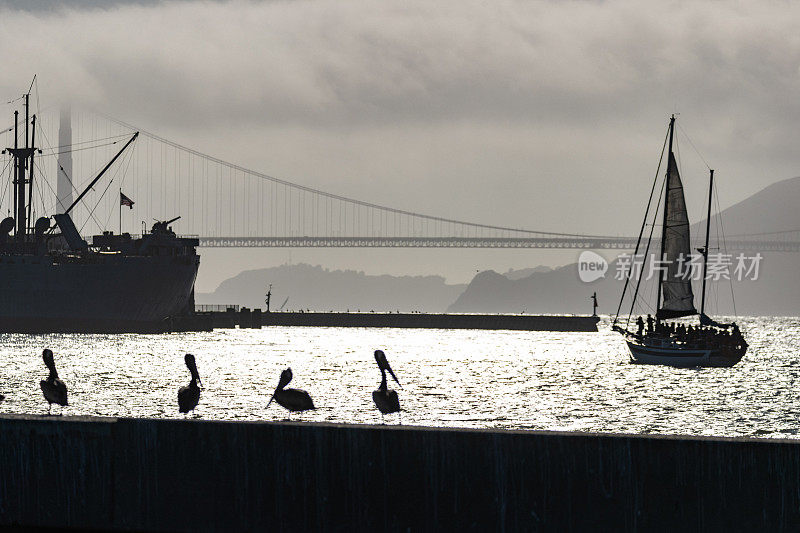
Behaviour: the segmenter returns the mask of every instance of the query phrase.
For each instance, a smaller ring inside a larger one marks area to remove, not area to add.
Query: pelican
[[[48,403],[48,414],[51,413],[52,404],[55,403],[62,406],[68,406],[67,392],[67,388],[63,381],[59,379],[54,362],[53,353],[50,349],[44,349],[42,353],[43,359],[46,366],[49,370],[49,375],[47,379],[39,382],[44,396]]]
[[[293,378],[292,369],[288,368],[282,372],[279,381],[279,383],[267,405],[268,408],[273,399],[279,404],[290,411],[302,411],[315,409],[313,402],[309,394],[305,391],[297,389],[287,389],[285,388]]]
[[[200,389],[198,386],[198,382],[202,385],[196,365],[194,355],[186,353],[185,358],[185,362],[191,374],[192,379],[188,385],[181,387],[178,391],[178,404],[180,413],[187,413],[195,408],[199,402],[200,394]]]
[[[387,389],[387,383],[386,370],[401,388],[402,388],[390,366],[383,350],[376,350],[374,354],[376,361],[381,372],[382,378],[379,388],[372,393],[373,400],[382,415],[401,411],[398,395],[396,391]]]

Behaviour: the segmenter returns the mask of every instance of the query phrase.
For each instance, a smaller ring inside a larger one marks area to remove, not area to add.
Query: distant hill
[[[330,270],[306,264],[296,264],[241,272],[236,276],[225,281],[212,293],[198,293],[195,301],[199,304],[237,304],[253,308],[265,308],[264,296],[270,283],[273,284],[271,309],[276,310],[288,296],[287,310],[309,309],[313,311],[356,311],[412,311],[441,312],[466,288],[465,284],[447,284],[442,276],[408,276],[398,277],[386,275],[376,276],[350,270]]]
[[[520,280],[511,280],[493,271],[482,272],[476,275],[467,288],[447,310],[448,312],[525,313],[560,314],[564,313],[587,314],[591,312],[590,294],[597,291],[600,314],[615,314],[624,283],[615,279],[616,265],[612,262],[604,278],[590,283],[584,283],[578,278],[577,264],[572,264],[547,272],[538,272]],[[800,273],[800,253],[769,253],[762,256],[759,280],[733,281],[736,315],[800,316],[800,284],[797,280]],[[731,297],[731,285],[726,280],[709,285],[708,313],[734,315],[734,301]],[[644,282],[639,293],[650,296],[650,305],[654,306],[654,285]],[[696,284],[694,292],[699,306],[700,285]],[[649,312],[645,307],[637,312]],[[622,309],[629,309],[629,301]]]
[[[600,299],[600,313],[615,313],[623,285],[615,279],[616,265],[612,263],[603,279],[588,283],[580,282],[576,263],[548,271],[538,271],[522,278],[505,276],[492,271],[478,273],[466,289],[447,310],[450,312],[537,313],[587,313],[592,310],[588,297],[596,291]],[[758,281],[746,280],[732,283],[736,312],[741,315],[755,315],[794,316],[800,315],[800,253],[765,253],[761,262]],[[791,178],[774,184],[723,211],[722,218],[726,235],[759,233],[800,229],[800,178]],[[707,299],[709,311],[718,314],[734,314],[734,300],[731,296],[730,283],[722,282],[710,286],[710,295]],[[705,220],[692,227],[692,240],[696,245],[703,241],[705,230]],[[642,294],[654,294],[652,285],[644,284]],[[712,248],[715,241],[715,216],[712,220]],[[700,294],[699,284],[695,291],[696,296]]]
[[[800,229],[800,213],[797,208],[800,204],[800,176],[772,184],[744,200],[722,211],[722,218],[725,235],[737,235],[796,230]],[[692,226],[692,234],[699,236],[705,234],[705,216],[702,221]],[[712,216],[712,236],[716,234],[714,227],[717,221],[717,216]]]
[[[503,276],[511,280],[523,279],[529,276],[534,273],[541,272],[548,272],[554,269],[552,267],[544,266],[540,265],[535,267],[516,270],[510,269],[503,274]]]

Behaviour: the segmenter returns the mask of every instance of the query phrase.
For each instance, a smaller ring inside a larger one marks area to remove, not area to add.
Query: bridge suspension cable
[[[92,189],[72,212],[78,226],[87,235],[110,229],[138,233],[155,220],[165,220],[181,215],[174,228],[180,233],[200,236],[203,246],[268,247],[428,247],[591,249],[632,249],[634,240],[629,237],[554,232],[487,224],[430,215],[378,204],[310,187],[249,169],[188,147],[105,114],[78,110],[71,111],[71,140],[63,145],[59,136],[59,110],[53,108],[40,112],[37,125],[41,134],[43,154],[37,159],[38,193],[34,212],[50,216],[65,207],[61,199],[54,198],[59,174],[68,179],[73,198],[87,186],[133,131],[140,131],[139,137],[112,171]],[[756,236],[732,236],[742,249],[755,249],[765,243],[775,250],[800,251],[800,236],[794,230]],[[107,226],[120,212],[119,190],[135,202],[135,209],[122,208],[120,228]],[[13,146],[13,128],[0,131],[0,143]],[[5,187],[0,187],[0,208],[5,213],[10,201]],[[60,155],[72,160],[69,170],[62,168],[56,160]],[[8,161],[0,157],[0,174],[7,174]]]
[[[485,224],[434,216],[395,208],[348,197],[313,188],[285,180],[232,163],[180,144],[143,129],[130,124],[103,113],[97,113],[101,116],[114,123],[133,131],[138,131],[144,136],[182,151],[243,173],[289,187],[331,199],[382,211],[391,213],[439,222],[489,230],[494,230],[532,235],[562,237],[603,237],[581,234],[545,231]]]

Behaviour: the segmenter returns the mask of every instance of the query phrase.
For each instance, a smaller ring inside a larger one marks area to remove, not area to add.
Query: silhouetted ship
[[[31,228],[34,157],[42,152],[35,148],[36,116],[29,120],[29,95],[25,95],[25,115],[24,132],[19,132],[19,111],[14,112],[14,147],[2,151],[11,155],[14,216],[0,221],[0,332],[144,332],[169,330],[173,319],[194,311],[194,285],[199,265],[198,238],[179,238],[169,225],[176,220],[156,222],[149,233],[134,237],[128,234],[116,235],[107,231],[92,237],[91,246],[82,238],[69,213],[137,137],[138,131],[83,191],[62,213],[38,218]]]
[[[669,146],[664,196],[662,231],[659,255],[659,272],[655,321],[648,314],[647,327],[639,316],[636,332],[618,325],[619,308],[612,327],[624,335],[630,351],[630,358],[632,363],[657,364],[685,367],[730,367],[740,361],[746,352],[748,345],[736,324],[719,323],[706,315],[705,309],[707,268],[714,170],[710,170],[705,246],[698,249],[703,258],[701,307],[699,312],[695,309],[690,273],[684,265],[691,254],[689,224],[683,187],[673,150],[674,114],[670,120],[668,135]],[[695,325],[668,323],[663,321],[699,314],[699,324]],[[638,256],[650,208],[650,201],[641,228],[634,257]],[[644,263],[640,268],[631,306],[631,312],[639,292]],[[620,309],[631,279],[628,275],[620,302]],[[646,262],[652,239],[652,229],[644,253]],[[651,199],[656,186],[654,181]],[[655,219],[650,227],[655,228]]]

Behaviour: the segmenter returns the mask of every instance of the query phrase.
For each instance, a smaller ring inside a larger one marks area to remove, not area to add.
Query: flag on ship
[[[123,206],[127,206],[131,209],[133,208],[134,202],[120,191],[120,205]]]

